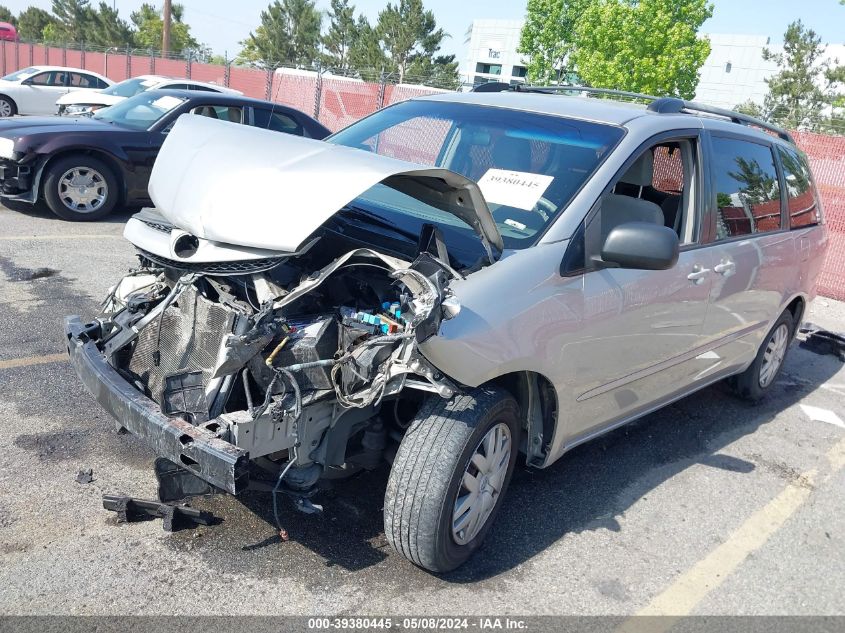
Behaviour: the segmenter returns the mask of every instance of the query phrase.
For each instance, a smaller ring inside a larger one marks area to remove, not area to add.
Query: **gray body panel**
[[[767,143],[789,145],[762,132],[724,121],[685,114],[657,114],[633,107],[588,99],[512,93],[479,95],[441,95],[435,99],[478,103],[594,120],[624,126],[626,136],[534,247],[505,253],[499,262],[450,285],[463,308],[454,319],[442,322],[440,332],[419,347],[433,364],[453,379],[472,387],[513,372],[532,371],[546,378],[555,388],[558,418],[545,465],[550,465],[571,447],[748,367],[775,320],[797,296],[808,302],[815,294],[815,281],[823,261],[828,237],[823,224],[800,230],[783,230],[724,241],[687,245],[674,268],[662,271],[603,269],[569,277],[560,275],[560,264],[573,235],[606,189],[636,152],[654,136],[676,130],[696,130],[703,134],[720,131]],[[703,198],[697,209],[704,226],[716,210]],[[686,278],[697,266],[708,271],[699,284]],[[725,272],[714,272],[725,264],[734,264]]]

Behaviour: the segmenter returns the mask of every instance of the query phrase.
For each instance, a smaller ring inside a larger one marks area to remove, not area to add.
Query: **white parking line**
[[[745,560],[753,552],[762,547],[807,500],[817,485],[823,484],[845,466],[845,439],[838,441],[826,455],[829,467],[819,480],[819,469],[813,469],[802,474],[766,505],[751,516],[719,546],[681,575],[667,588],[634,616],[621,624],[617,632],[631,633],[647,631],[651,633],[662,633],[673,627],[679,618],[688,615],[710,593],[721,585]],[[642,619],[638,616],[670,616],[666,617]]]
[[[21,367],[65,361],[69,358],[66,353],[59,353],[40,356],[33,356],[7,360],[0,360],[0,370]]]
[[[122,234],[66,234],[64,235],[41,235],[25,236],[21,235],[15,236],[0,236],[0,241],[30,241],[86,239],[123,238]]]

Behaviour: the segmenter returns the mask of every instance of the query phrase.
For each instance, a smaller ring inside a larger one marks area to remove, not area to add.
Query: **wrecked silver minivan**
[[[756,398],[774,382],[819,268],[826,240],[809,173],[787,182],[774,241],[770,193],[759,220],[752,192],[715,171],[710,139],[722,130],[751,139],[727,149],[771,160],[772,170],[805,165],[792,144],[728,120],[697,116],[688,103],[662,98],[649,109],[591,99],[514,93],[441,95],[388,107],[338,133],[327,143],[184,115],[169,133],[149,181],[155,207],[129,219],[124,234],[137,249],[140,265],[113,287],[97,320],[66,319],[69,354],[80,378],[121,427],[137,435],[178,468],[168,486],[184,494],[203,490],[200,481],[235,495],[251,487],[289,495],[299,510],[315,513],[318,481],[392,464],[384,505],[385,535],[396,550],[419,566],[438,572],[456,568],[481,544],[494,519],[520,451],[530,466],[547,467],[568,449],[722,378],[732,377],[741,393]],[[794,194],[813,213],[790,218],[787,200]],[[729,232],[754,228],[745,239],[731,241]]]

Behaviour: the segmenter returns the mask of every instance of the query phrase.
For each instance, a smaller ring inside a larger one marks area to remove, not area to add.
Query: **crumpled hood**
[[[165,141],[155,163],[149,184],[149,193],[159,212],[176,226],[198,237],[221,242],[284,252],[296,252],[317,228],[344,206],[371,187],[381,182],[435,207],[452,213],[474,227],[489,251],[491,245],[502,251],[502,239],[481,192],[475,182],[449,170],[425,167],[360,150],[290,135],[192,115],[180,117]]]
[[[102,93],[98,90],[78,90],[67,93],[63,95],[56,101],[57,105],[98,105],[109,106],[124,101],[124,97]]]

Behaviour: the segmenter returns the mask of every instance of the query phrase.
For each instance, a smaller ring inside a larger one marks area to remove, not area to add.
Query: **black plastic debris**
[[[166,504],[158,501],[138,499],[123,495],[113,495],[103,494],[103,508],[118,513],[118,522],[130,522],[152,518],[163,518],[163,530],[170,532],[183,526],[193,527],[197,524],[210,525],[215,523],[216,519],[210,512],[198,510],[185,505],[178,506]]]
[[[154,469],[158,484],[158,496],[160,502],[170,502],[179,501],[188,497],[214,494],[219,491],[215,487],[165,458],[159,457],[154,461]]]
[[[82,470],[79,470],[75,478],[76,482],[82,484],[90,484],[93,480],[93,469],[90,468]]]
[[[845,335],[840,334],[828,331],[810,323],[806,323],[799,328],[799,332],[806,335],[806,338],[800,342],[799,346],[815,353],[823,355],[830,354],[836,356],[840,361],[845,362]]]

